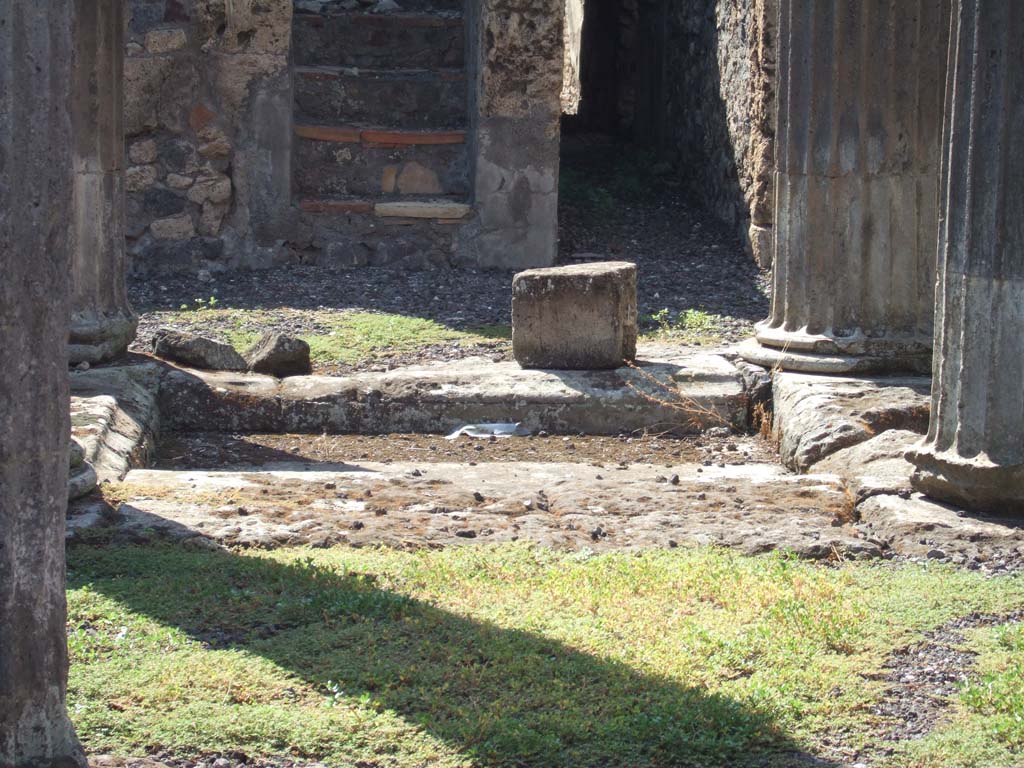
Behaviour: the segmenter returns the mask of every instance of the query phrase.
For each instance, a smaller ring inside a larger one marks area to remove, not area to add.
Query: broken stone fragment
[[[230,345],[190,333],[168,329],[160,329],[155,336],[153,344],[153,353],[158,357],[189,366],[203,369],[233,371],[244,371],[247,367],[245,359]]]
[[[883,431],[870,439],[834,453],[815,465],[813,471],[837,475],[844,479],[859,502],[869,497],[881,494],[910,496],[913,466],[904,456],[907,450],[922,442],[922,434],[908,430],[892,429]]]
[[[537,269],[521,272],[514,277],[512,295],[513,351],[516,361],[524,368],[542,368],[568,370],[613,369],[635,358],[637,337],[637,288],[636,265],[626,262],[596,262],[562,267]]]
[[[244,354],[249,371],[282,377],[306,375],[311,374],[310,347],[305,341],[278,333],[268,332]]]

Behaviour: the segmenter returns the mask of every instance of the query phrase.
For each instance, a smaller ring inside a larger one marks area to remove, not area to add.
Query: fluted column
[[[913,478],[914,488],[929,495],[975,509],[1024,513],[1024,7],[1019,0],[959,0],[954,20],[950,63],[939,252],[933,403],[930,429],[925,445],[908,454],[917,468]]]
[[[746,345],[744,356],[759,363],[796,370],[842,372],[930,368],[942,96],[949,22],[949,0],[781,0],[779,30],[774,291],[770,318],[757,325],[756,342]]]
[[[72,312],[69,354],[71,363],[111,360],[124,353],[135,334],[137,320],[128,302],[125,283],[123,74],[124,40],[123,0],[74,0],[76,45],[73,70],[72,113],[74,164],[74,197],[72,235]]]

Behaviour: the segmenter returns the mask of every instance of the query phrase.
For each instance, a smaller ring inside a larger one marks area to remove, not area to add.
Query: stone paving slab
[[[908,496],[912,493],[910,479],[915,467],[903,456],[911,446],[922,442],[922,435],[908,430],[888,430],[866,441],[832,454],[822,461],[814,465],[814,471],[836,474],[844,479],[859,503],[869,497],[884,494]]]
[[[570,463],[430,464],[363,462],[312,469],[296,464],[276,464],[234,471],[131,471],[123,483],[108,487],[106,495],[113,505],[105,511],[94,502],[75,505],[70,532],[73,537],[80,528],[108,524],[129,537],[167,536],[203,545],[215,544],[272,547],[288,545],[381,544],[399,547],[431,547],[520,540],[564,549],[634,549],[719,544],[750,554],[785,548],[807,558],[878,556],[881,550],[848,524],[852,504],[840,479],[827,475],[793,475],[774,464],[749,464],[720,467],[685,464],[670,468],[634,465],[624,469]]]
[[[1024,522],[1017,519],[967,514],[949,505],[933,501],[917,493],[907,498],[894,495],[874,496],[858,506],[860,526],[871,539],[880,543],[895,554],[906,557],[946,560],[992,571],[1020,568],[1024,563]]]
[[[862,443],[887,430],[899,429],[924,434],[927,430],[930,407],[930,377],[840,377],[784,372],[778,372],[773,375],[774,429],[780,440],[780,451],[783,462],[792,469],[806,471],[824,458],[843,449]]]
[[[302,376],[279,380],[267,376],[199,371],[169,367],[161,380],[160,406],[169,429],[248,432],[337,433],[377,434],[400,432],[446,433],[467,424],[485,422],[521,422],[527,429],[558,434],[610,435],[641,430],[689,435],[718,425],[744,430],[749,422],[749,398],[743,377],[735,366],[721,355],[682,351],[668,356],[662,346],[656,358],[640,350],[638,368],[622,368],[612,371],[550,371],[521,369],[517,364],[481,358],[405,367],[382,373],[359,373],[344,377]]]

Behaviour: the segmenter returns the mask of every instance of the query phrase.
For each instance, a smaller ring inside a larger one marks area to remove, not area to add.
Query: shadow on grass
[[[167,546],[75,546],[69,549],[69,588],[86,586],[121,603],[130,610],[183,630],[214,647],[239,649],[267,658],[326,693],[328,680],[338,682],[347,696],[367,698],[425,729],[482,766],[824,766],[831,765],[801,752],[766,714],[727,697],[641,673],[626,664],[593,656],[541,635],[477,621],[379,587],[374,574],[336,572],[307,562],[288,564],[221,551],[184,551]]]

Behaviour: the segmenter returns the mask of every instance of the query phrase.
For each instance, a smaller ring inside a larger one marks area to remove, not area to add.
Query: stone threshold
[[[480,358],[341,377],[307,376],[280,380],[266,376],[190,370],[155,361],[72,373],[72,416],[78,496],[101,482],[126,483],[115,495],[128,499],[116,515],[95,495],[74,502],[69,519],[69,538],[93,527],[115,528],[129,536],[168,536],[216,545],[367,544],[426,546],[517,540],[565,548],[620,549],[716,544],[754,553],[784,548],[807,558],[891,556],[946,561],[991,572],[1024,567],[1024,521],[972,515],[913,493],[905,450],[921,439],[928,415],[928,379],[921,377],[839,377],[779,372],[774,376],[775,430],[785,464],[804,474],[792,474],[780,463],[600,466],[579,462],[424,463],[359,461],[351,464],[287,462],[205,471],[146,470],[160,428],[181,431],[380,434],[396,432],[445,433],[467,423],[516,420],[535,432],[606,435],[626,431],[693,433],[717,426],[748,430],[757,388],[766,382],[723,354],[642,345],[640,367],[608,371],[536,371]],[[218,500],[227,490],[246,499],[225,507]]]
[[[353,214],[368,214],[387,219],[432,219],[439,223],[449,223],[461,221],[470,215],[472,209],[469,204],[445,200],[425,200],[377,201],[365,199],[305,198],[299,201],[299,208],[308,213]]]
[[[75,498],[87,494],[101,482],[114,482],[120,480],[132,469],[146,465],[154,454],[159,431],[157,396],[161,367],[154,362],[138,365],[98,368],[83,372],[75,371],[70,375],[71,387],[70,409],[71,413],[72,464],[69,480],[69,498]]]

